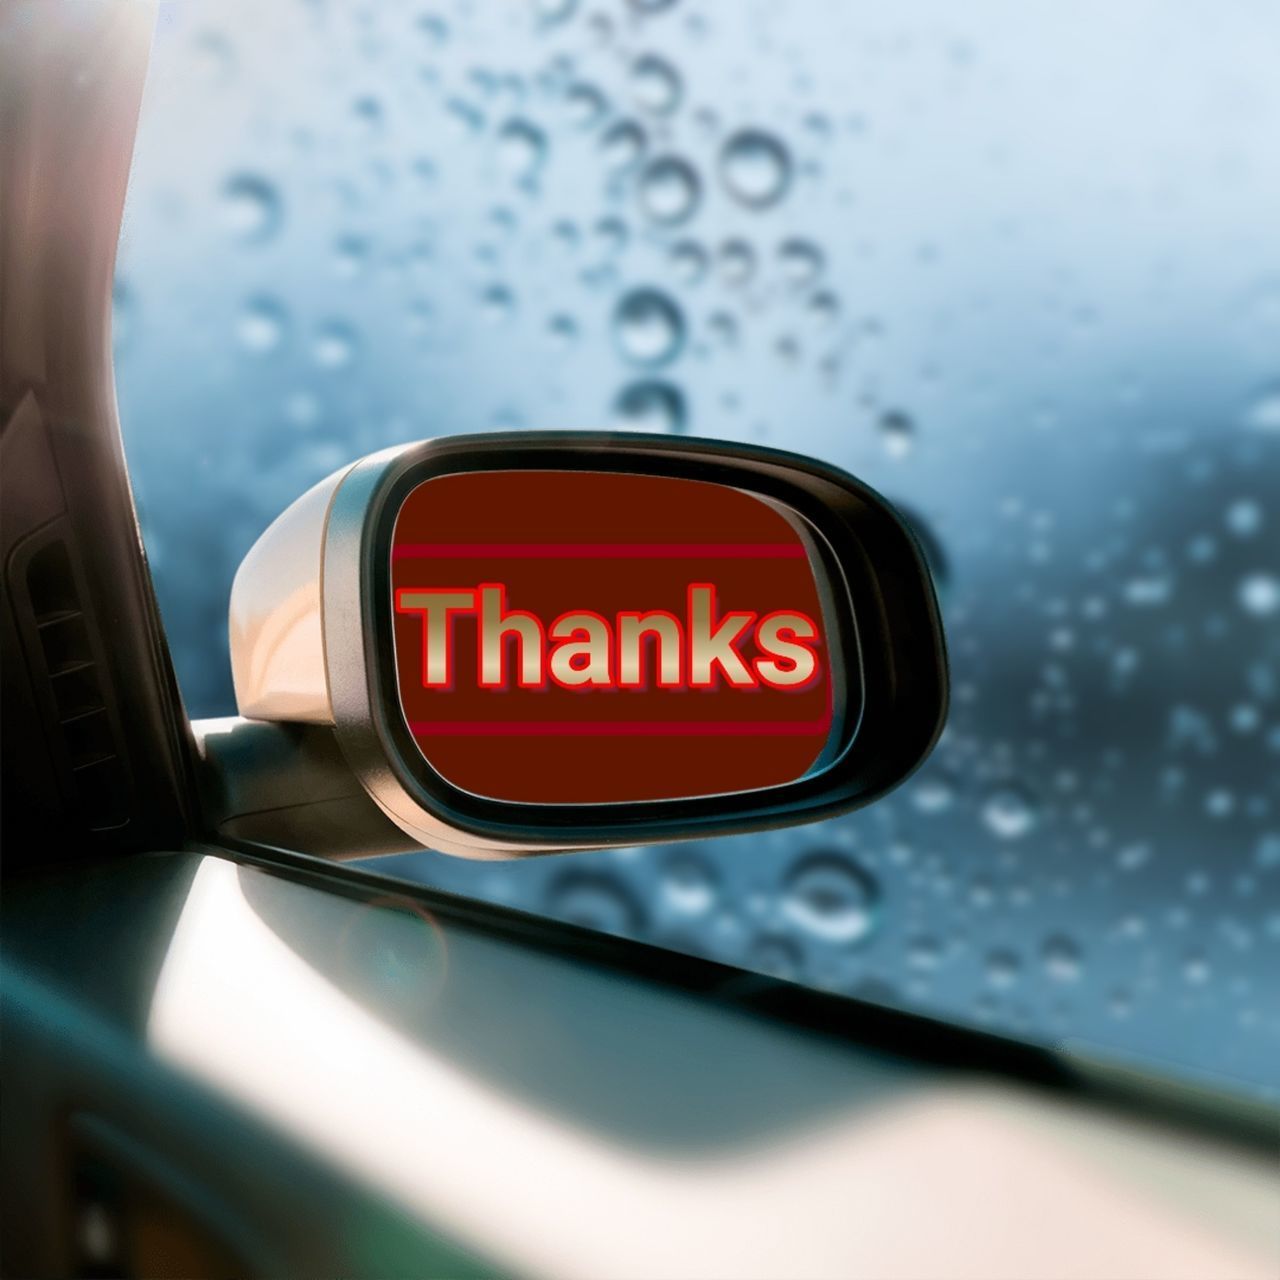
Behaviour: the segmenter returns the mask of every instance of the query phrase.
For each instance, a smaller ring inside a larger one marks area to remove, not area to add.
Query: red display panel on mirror
[[[536,804],[623,803],[732,793],[788,784],[824,762],[840,682],[832,674],[828,626],[802,520],[742,490],[696,480],[617,472],[462,472],[427,480],[408,495],[396,519],[391,553],[395,662],[403,718],[428,764],[454,786],[489,799]]]

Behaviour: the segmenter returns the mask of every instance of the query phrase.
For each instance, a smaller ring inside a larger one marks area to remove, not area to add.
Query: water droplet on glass
[[[942,959],[942,947],[937,938],[930,935],[918,935],[910,940],[907,949],[907,963],[911,968],[922,971],[932,971],[938,968]]]
[[[720,247],[717,254],[717,264],[719,277],[727,286],[741,286],[751,279],[756,265],[756,253],[748,242],[741,239],[735,238],[725,241]]]
[[[682,915],[691,916],[702,915],[714,905],[717,895],[717,884],[714,872],[704,858],[692,852],[681,851],[672,855],[665,864],[661,880],[661,890],[664,901],[672,910]]]
[[[633,64],[631,70],[631,86],[635,102],[641,110],[658,114],[670,114],[678,107],[682,93],[681,79],[675,69],[664,59],[652,54],[647,54],[638,58]]]
[[[448,22],[439,14],[432,12],[423,12],[416,21],[416,26],[431,43],[438,47],[445,45],[448,41],[450,30]]]
[[[1136,576],[1128,580],[1122,588],[1123,597],[1128,604],[1141,608],[1158,607],[1167,604],[1172,597],[1174,588],[1174,579],[1170,573],[1157,571]]]
[[[639,124],[631,120],[615,121],[601,136],[600,149],[604,162],[612,171],[621,171],[631,168],[642,159],[647,145],[644,131]]]
[[[897,411],[890,411],[881,415],[878,424],[879,435],[885,452],[891,457],[900,458],[907,456],[911,451],[914,444],[915,428],[913,420],[905,414]]]
[[[655,14],[670,8],[675,4],[677,0],[628,0],[629,6],[640,14]]]
[[[281,219],[281,202],[275,187],[264,179],[253,174],[239,174],[228,179],[222,190],[222,213],[224,225],[233,236],[245,243],[258,243],[268,240],[277,232]]]
[[[363,270],[369,256],[369,243],[363,236],[348,234],[339,237],[335,244],[334,253],[335,269],[340,276],[350,278],[355,276]]]
[[[638,188],[639,201],[644,212],[654,221],[667,225],[676,225],[687,221],[696,210],[701,198],[701,183],[692,167],[678,156],[664,155],[651,160],[641,172]]]
[[[1004,948],[998,948],[989,952],[985,961],[985,975],[987,983],[994,988],[1004,990],[1015,984],[1020,976],[1021,966],[1018,956],[1011,950]]]
[[[205,31],[198,36],[193,45],[197,67],[200,76],[211,85],[221,86],[226,84],[233,78],[236,68],[236,60],[234,48],[224,35],[213,31]]]
[[[308,392],[301,391],[292,394],[285,401],[284,409],[286,417],[297,427],[306,428],[318,422],[321,415],[320,403],[316,396]]]
[[[1151,846],[1145,842],[1135,842],[1126,845],[1119,849],[1116,855],[1116,865],[1120,870],[1128,872],[1136,871],[1147,864],[1151,857]]]
[[[570,123],[577,127],[585,129],[593,127],[600,121],[607,109],[607,103],[602,93],[593,86],[582,82],[571,85],[566,94],[565,101],[566,114]]]
[[[1262,506],[1252,499],[1241,498],[1230,504],[1225,514],[1225,522],[1229,530],[1238,537],[1252,537],[1260,530],[1264,522],[1264,514]]]
[[[1244,415],[1244,426],[1249,430],[1271,435],[1280,434],[1280,384],[1276,384],[1264,389],[1247,408]]]
[[[791,158],[785,147],[773,136],[759,129],[743,129],[732,134],[723,145],[720,156],[720,173],[727,190],[739,202],[751,208],[760,209],[773,205],[785,195],[791,176]]]
[[[485,114],[477,105],[463,98],[453,97],[445,102],[445,112],[456,133],[462,137],[479,133],[485,126]]]
[[[380,128],[383,118],[383,110],[381,102],[375,97],[366,95],[358,98],[352,103],[352,113],[365,129],[372,131]]]
[[[981,814],[983,822],[992,833],[1002,839],[1016,839],[1026,835],[1035,827],[1038,815],[1035,803],[1027,791],[1016,784],[1005,784],[990,791],[982,805]]]
[[[829,328],[834,325],[839,318],[841,309],[840,300],[836,294],[828,290],[819,290],[808,300],[807,307],[809,314],[818,325],[825,328]]]
[[[636,936],[644,925],[643,915],[637,902],[621,881],[604,872],[573,869],[559,874],[548,886],[546,897],[546,910],[551,915],[571,923],[617,935]]]
[[[1182,972],[1185,980],[1189,985],[1200,986],[1205,985],[1209,979],[1211,970],[1207,958],[1200,952],[1192,952],[1184,957],[1183,968]]]
[[[356,346],[356,337],[352,328],[343,321],[327,321],[319,327],[312,349],[315,363],[322,368],[335,369],[347,366],[354,357]]]
[[[578,326],[576,321],[572,316],[561,313],[552,316],[548,322],[548,333],[559,346],[569,346],[578,338]]]
[[[546,140],[542,130],[525,119],[515,118],[505,122],[499,131],[498,138],[500,160],[507,173],[517,181],[528,181],[536,176],[543,164],[546,153]]]
[[[823,270],[824,258],[820,249],[810,241],[798,238],[791,238],[782,242],[778,250],[778,259],[785,281],[792,287],[804,287],[815,282]]]
[[[1268,871],[1280,868],[1280,833],[1267,832],[1260,836],[1254,851],[1254,863],[1261,870]]]
[[[694,285],[704,277],[708,264],[707,254],[699,244],[690,240],[681,240],[672,246],[669,253],[669,262],[673,273],[679,282],[686,285]]]
[[[1266,617],[1275,613],[1280,607],[1280,579],[1270,573],[1258,571],[1247,574],[1240,582],[1237,594],[1240,605],[1246,612],[1256,617]]]
[[[260,355],[275,350],[281,344],[287,324],[286,312],[279,302],[265,295],[258,295],[248,300],[241,312],[236,327],[236,334],[241,346],[251,353]]]
[[[127,351],[131,345],[135,326],[136,302],[132,288],[122,277],[116,277],[113,283],[111,299],[111,329],[113,349],[117,356]]]
[[[668,295],[652,288],[632,289],[620,299],[614,312],[614,332],[620,351],[632,363],[654,367],[668,363],[679,354],[684,338],[684,319],[679,307]]]
[[[794,981],[800,976],[803,965],[803,956],[798,946],[791,940],[778,935],[766,934],[757,938],[751,946],[746,957],[746,967],[760,973],[786,981]]]
[[[629,238],[627,226],[619,217],[606,217],[596,222],[593,228],[593,238],[601,253],[607,257],[617,256],[626,246]]]
[[[936,775],[920,779],[911,789],[911,801],[921,813],[935,814],[947,811],[954,802],[954,788],[950,781],[942,776]]]
[[[577,248],[581,238],[581,234],[576,224],[566,219],[560,219],[551,227],[551,235],[558,248],[567,253]]]
[[[782,891],[781,906],[783,914],[792,924],[822,941],[840,944],[853,944],[865,940],[876,924],[879,886],[865,870],[842,855],[823,852],[803,857],[788,873]]]
[[[646,381],[628,385],[620,391],[614,403],[613,412],[614,425],[618,430],[644,432],[654,434],[682,434],[686,428],[686,412],[684,398],[679,389],[671,384],[655,381]]]
[[[536,18],[540,25],[552,26],[568,20],[576,11],[578,4],[578,0],[533,0],[533,6]]]
[[[1114,1018],[1121,1020],[1128,1018],[1132,1014],[1133,1000],[1131,993],[1126,988],[1118,987],[1113,989],[1108,998],[1108,1012]]]
[[[1046,972],[1052,980],[1063,983],[1076,981],[1080,975],[1082,959],[1080,948],[1074,940],[1062,934],[1051,935],[1045,942],[1041,953]]]
[[[738,327],[737,320],[730,312],[719,310],[709,316],[707,322],[708,328],[712,334],[718,341],[727,346],[735,345],[738,338]]]
[[[515,299],[511,290],[504,284],[497,283],[486,286],[480,293],[480,303],[482,312],[489,321],[498,322],[508,319],[513,313],[515,308]]]

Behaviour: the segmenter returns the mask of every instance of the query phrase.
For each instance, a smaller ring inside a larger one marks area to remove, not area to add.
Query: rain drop
[[[136,302],[132,287],[123,279],[117,276],[113,283],[111,299],[111,328],[113,349],[117,357],[128,350],[131,345],[136,321]]]
[[[680,77],[671,64],[656,55],[646,54],[637,59],[631,69],[631,84],[635,102],[640,109],[655,114],[669,114],[675,111],[679,104],[683,92]]]
[[[672,911],[685,916],[702,915],[714,905],[717,895],[716,877],[705,859],[694,853],[682,851],[671,856],[664,867],[661,882],[662,899]]]
[[[264,179],[253,174],[240,174],[229,178],[222,188],[222,212],[224,225],[234,237],[245,243],[258,243],[268,240],[276,234],[281,220],[281,202],[275,187]]]
[[[987,983],[994,988],[1004,990],[1014,985],[1020,976],[1021,968],[1018,956],[1012,951],[1005,948],[997,948],[988,953],[985,963],[985,975]]]
[[[751,279],[756,265],[755,251],[747,241],[736,238],[725,241],[720,247],[717,256],[718,271],[720,278],[725,284],[734,287],[743,285]]]
[[[613,420],[617,429],[655,434],[681,435],[686,429],[686,413],[684,397],[677,387],[663,382],[647,381],[628,385],[619,392],[613,407]]]
[[[751,208],[762,209],[777,203],[787,191],[791,176],[791,160],[788,151],[777,139],[762,130],[752,128],[737,131],[726,140],[720,153],[720,173],[727,190],[739,202]]]
[[[915,425],[911,418],[902,412],[888,411],[881,415],[878,424],[878,430],[882,445],[887,455],[894,458],[903,458],[910,453],[914,445]]]
[[[638,194],[641,207],[650,218],[665,225],[676,225],[687,221],[696,210],[701,198],[701,184],[696,173],[688,163],[677,156],[666,155],[655,158],[646,165],[639,179]]]
[[[637,902],[619,880],[604,872],[573,869],[559,874],[547,887],[546,909],[551,915],[574,924],[616,935],[636,935],[644,925],[643,915]]]
[[[943,776],[936,775],[922,779],[912,788],[911,799],[914,805],[921,813],[936,814],[949,810],[954,801],[954,788],[950,781]]]
[[[1225,522],[1229,530],[1238,537],[1245,538],[1254,536],[1261,528],[1264,521],[1263,509],[1259,503],[1251,499],[1241,498],[1230,504],[1225,515]]]
[[[875,880],[862,868],[839,854],[822,852],[807,856],[797,863],[786,877],[781,902],[782,912],[789,921],[809,935],[829,943],[852,944],[864,941],[876,924],[879,889]]]
[[[576,11],[578,4],[578,0],[533,0],[533,6],[536,18],[540,25],[553,26],[568,20]]]
[[[738,325],[736,320],[730,312],[719,310],[714,312],[708,317],[707,324],[709,330],[718,341],[726,346],[731,346],[736,344],[738,337]]]
[[[1034,802],[1026,790],[1015,784],[1006,784],[992,790],[983,802],[981,812],[982,819],[987,828],[999,838],[1008,840],[1017,839],[1029,833],[1037,823],[1037,810]]]
[[[334,263],[337,274],[347,278],[353,277],[360,273],[368,259],[369,251],[368,241],[362,236],[349,234],[339,237],[335,245],[334,254]]]
[[[527,120],[518,118],[509,120],[503,124],[498,134],[499,158],[506,172],[517,181],[528,181],[535,177],[544,163],[546,152],[546,139],[542,131]]]
[[[623,171],[637,164],[643,157],[647,143],[644,131],[639,124],[631,120],[620,120],[611,125],[602,135],[600,141],[601,154],[607,167],[615,171]]]
[[[582,129],[590,128],[597,124],[603,116],[607,108],[606,100],[599,90],[590,84],[578,83],[571,86],[566,93],[566,113],[571,124]]]
[[[593,240],[605,257],[617,256],[626,246],[628,241],[628,230],[626,225],[621,219],[614,217],[606,217],[598,221],[593,228]]]
[[[214,31],[204,31],[196,39],[193,47],[199,74],[213,86],[223,86],[231,80],[236,70],[236,58],[233,46],[222,34]]]
[[[673,273],[680,282],[686,285],[696,285],[706,274],[708,263],[707,254],[699,244],[690,240],[681,240],[672,246],[669,255],[669,262]]]
[[[785,279],[789,286],[800,288],[814,283],[820,275],[824,267],[824,258],[820,249],[810,241],[797,238],[791,238],[782,242],[778,249],[778,261]]]
[[[260,294],[250,299],[242,310],[236,326],[236,334],[241,346],[247,351],[257,355],[266,354],[280,346],[287,324],[287,317],[283,307],[274,299]]]
[[[505,284],[495,283],[487,286],[480,292],[480,303],[482,312],[488,320],[498,322],[508,319],[513,314],[515,306],[514,295]]]
[[[746,967],[772,977],[793,982],[800,976],[803,965],[803,956],[798,946],[788,938],[767,933],[754,940],[746,958]]]
[[[1208,982],[1211,970],[1207,959],[1201,952],[1193,952],[1185,956],[1182,970],[1185,981],[1189,984],[1195,986],[1203,986]]]
[[[1273,435],[1280,434],[1280,384],[1275,384],[1263,390],[1246,409],[1243,420],[1246,429],[1260,433]]]
[[[561,313],[552,316],[548,322],[548,332],[554,342],[560,346],[569,346],[578,338],[578,325],[574,318],[567,314]]]
[[[1061,934],[1054,934],[1046,940],[1041,953],[1046,972],[1053,981],[1065,983],[1076,981],[1080,975],[1082,957],[1079,946],[1070,938]]]
[[[841,309],[840,301],[836,294],[828,290],[820,290],[810,298],[807,305],[810,316],[822,327],[828,328],[834,325],[839,318]]]
[[[347,366],[354,357],[356,345],[355,333],[350,326],[343,322],[334,320],[322,324],[313,343],[313,357],[317,365],[326,369],[335,369]]]
[[[1280,580],[1270,573],[1258,571],[1246,575],[1240,582],[1237,595],[1241,607],[1248,613],[1256,617],[1267,617],[1277,612],[1280,607]]]
[[[445,45],[448,41],[450,28],[448,22],[438,14],[430,12],[426,12],[419,16],[416,22],[416,26],[431,43],[438,47]]]
[[[684,338],[684,318],[676,303],[666,294],[652,288],[632,289],[620,299],[615,310],[613,327],[617,343],[624,356],[634,364],[656,367],[670,362],[679,354]]]

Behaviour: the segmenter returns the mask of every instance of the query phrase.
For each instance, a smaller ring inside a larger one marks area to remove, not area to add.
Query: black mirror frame
[[[462,836],[472,856],[495,856],[741,833],[825,818],[870,802],[904,780],[927,756],[944,725],[948,689],[945,647],[935,595],[922,552],[903,522],[880,495],[840,470],[789,452],[702,439],[578,432],[486,434],[442,438],[373,455],[351,468],[335,493],[324,539],[324,610],[326,655],[337,736],[345,755],[375,801],[402,825],[441,824]],[[399,712],[393,653],[385,640],[391,629],[390,551],[394,521],[408,492],[428,479],[451,473],[490,470],[583,470],[651,474],[709,481],[755,493],[798,513],[816,534],[831,585],[845,662],[862,672],[859,723],[846,726],[844,747],[826,767],[782,786],[724,796],[576,806],[531,804],[489,799],[458,789],[429,766]]]

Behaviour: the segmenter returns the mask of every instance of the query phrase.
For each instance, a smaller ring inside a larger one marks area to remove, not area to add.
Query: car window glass
[[[888,800],[824,826],[716,842],[485,865],[422,852],[395,865],[407,877],[816,985],[1041,1039],[1082,1038],[1121,1053],[1266,1084],[1280,1055],[1274,976],[1280,955],[1280,235],[1280,84],[1264,6],[1081,4],[1021,11],[999,4],[696,3],[692,0],[528,0],[527,4],[190,0],[162,4],[114,287],[118,399],[149,554],[188,709],[195,718],[234,712],[225,637],[229,581],[254,538],[291,499],[342,462],[395,442],[487,429],[622,427],[795,447],[850,469],[900,504],[929,552],[948,630],[954,687],[949,727],[927,766]]]

